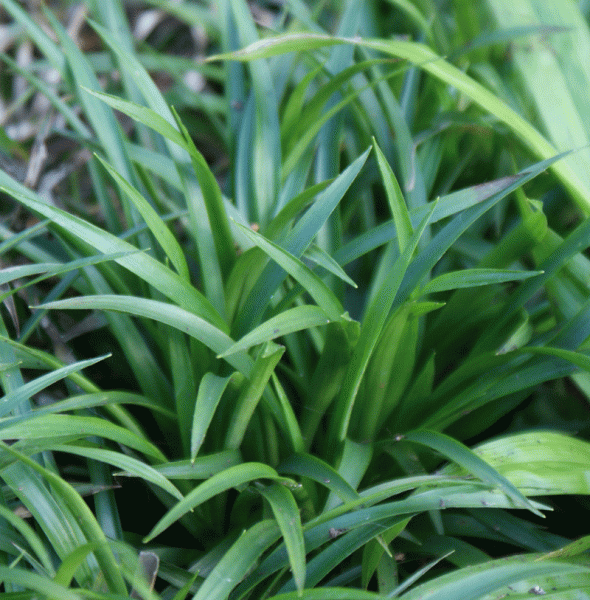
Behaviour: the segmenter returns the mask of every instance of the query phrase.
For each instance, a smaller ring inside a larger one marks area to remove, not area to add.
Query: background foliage
[[[7,598],[291,599],[447,598],[490,599],[544,595],[561,599],[590,598],[590,538],[585,537],[589,488],[590,263],[585,253],[590,238],[589,35],[587,2],[537,0],[284,2],[124,2],[116,0],[43,4],[4,0],[1,11],[0,186],[2,191],[0,362],[0,583]]]

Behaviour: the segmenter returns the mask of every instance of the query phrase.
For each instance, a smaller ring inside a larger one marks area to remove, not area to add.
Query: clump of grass
[[[129,16],[156,19],[150,44],[136,44],[122,3],[96,3],[86,27],[72,37],[51,10],[33,16],[5,0],[15,30],[26,30],[40,54],[26,66],[3,54],[12,81],[46,102],[47,120],[33,145],[3,137],[3,149],[30,166],[26,186],[7,171],[0,172],[1,191],[14,208],[11,226],[1,225],[3,301],[8,309],[0,323],[1,426],[0,578],[6,593],[54,598],[122,597],[215,599],[270,598],[501,598],[506,586],[526,594],[588,588],[587,538],[569,544],[570,533],[538,521],[552,508],[548,496],[587,495],[590,445],[574,431],[587,428],[587,409],[573,411],[573,395],[588,402],[588,259],[583,255],[590,230],[583,153],[539,132],[535,114],[519,110],[539,91],[498,76],[491,44],[547,32],[548,24],[470,39],[479,26],[466,6],[457,1],[455,30],[425,6],[394,4],[428,45],[390,37],[367,3],[347,2],[341,14],[330,5],[311,12],[303,2],[256,10],[276,30],[269,36],[242,0],[199,5],[151,3],[166,11]],[[58,187],[41,186],[30,165],[59,140],[73,166]],[[199,33],[205,61],[189,62],[173,53],[186,32]],[[551,220],[552,195],[565,193],[573,202],[577,224]],[[84,35],[103,50],[82,53]],[[23,100],[22,114],[38,125],[39,118]],[[517,410],[526,401],[549,416]],[[56,75],[53,87],[42,81],[50,67]],[[496,89],[477,81],[495,75]],[[564,407],[556,422],[556,398]]]

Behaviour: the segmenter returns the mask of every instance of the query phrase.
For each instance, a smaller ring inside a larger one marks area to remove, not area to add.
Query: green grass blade
[[[237,449],[241,445],[253,413],[276,366],[286,349],[269,341],[261,350],[253,366],[250,378],[237,399],[226,434],[225,449]]]
[[[310,587],[315,586],[347,558],[379,535],[383,530],[382,524],[373,524],[361,528],[357,528],[352,531],[340,533],[326,548],[322,550],[309,561],[307,567],[307,576],[306,581]],[[284,592],[291,590],[294,586],[292,581],[288,581],[279,591]]]
[[[226,325],[212,305],[201,294],[178,275],[147,254],[137,252],[137,248],[126,242],[77,217],[59,209],[52,207],[33,197],[31,191],[25,196],[12,189],[0,188],[30,209],[44,215],[64,231],[89,244],[96,249],[106,254],[113,252],[127,252],[134,253],[129,256],[117,259],[117,262],[131,271],[183,307],[194,312],[224,330]]]
[[[238,341],[219,356],[221,358],[237,352],[246,350],[254,346],[294,332],[324,325],[330,321],[325,311],[318,306],[303,305],[290,309],[286,310],[266,321],[257,327]]]
[[[311,479],[326,487],[345,502],[355,500],[359,498],[358,492],[332,467],[327,463],[318,457],[308,454],[298,454],[291,457],[281,463],[278,468],[279,472],[288,474],[297,475]]]
[[[74,130],[81,138],[89,140],[92,136],[90,131],[77,115],[64,101],[59,98],[50,86],[46,84],[43,80],[33,75],[29,70],[22,68],[9,56],[0,51],[0,59],[10,66],[10,68],[17,72],[28,81],[29,84],[41,93],[47,98],[55,109],[59,111]]]
[[[250,203],[249,219],[259,223],[263,227],[269,222],[279,195],[281,175],[281,154],[280,131],[278,115],[278,103],[270,69],[266,61],[259,61],[248,64],[252,85],[252,92],[248,104],[251,104],[251,122],[249,127],[241,130],[240,141],[248,149],[243,155],[248,171],[247,181],[250,185],[242,191],[251,190],[253,197]],[[229,5],[241,45],[253,43],[258,37],[251,12],[245,0],[229,0]],[[245,118],[250,116],[247,107]]]
[[[472,451],[461,443],[446,435],[437,432],[416,430],[404,435],[404,439],[434,449],[463,467],[469,472],[479,477],[484,481],[499,488],[517,504],[532,511],[538,516],[543,516],[517,488]]]
[[[308,589],[303,591],[303,593],[293,592],[282,593],[269,597],[269,600],[381,600],[383,596],[377,593],[343,587],[320,587],[316,589]]]
[[[5,0],[2,7],[14,18],[16,22],[19,22],[45,57],[46,56],[53,66],[63,75],[65,63],[64,54],[51,38],[35,20],[18,4],[13,0]]]
[[[263,488],[259,486],[259,491],[269,503],[284,539],[296,587],[300,593],[305,585],[306,570],[305,559],[306,555],[300,516],[298,507],[291,492],[282,485],[276,483]]]
[[[529,496],[541,495],[584,494],[590,493],[590,486],[584,474],[590,454],[590,443],[554,431],[535,431],[505,436],[479,445],[473,451],[512,483]],[[444,473],[455,474],[459,471],[455,466],[449,465],[444,468]]]
[[[362,569],[362,586],[365,590],[368,586],[370,581],[378,567],[385,552],[384,547],[375,540],[373,540],[366,545],[363,550]],[[383,539],[388,546],[407,526],[412,519],[408,518],[401,521],[382,534]]]
[[[559,160],[565,155],[558,155],[550,159],[542,161],[533,165],[524,171],[504,190],[473,206],[454,218],[451,222],[446,225],[435,235],[427,246],[423,249],[410,266],[401,288],[398,301],[404,301],[423,278],[435,265],[456,240],[479,218],[509,193],[513,191],[541,173],[554,163]],[[545,274],[538,276],[532,280],[536,284],[547,277],[547,269],[542,265]],[[531,281],[525,282],[524,286],[531,285]]]
[[[367,310],[361,326],[361,333],[345,376],[337,403],[337,416],[333,421],[331,437],[341,442],[346,438],[354,404],[363,376],[366,370],[371,356],[388,316],[389,311],[395,299],[417,244],[431,217],[436,206],[435,201],[430,208],[430,212],[425,217],[402,254],[398,258],[395,262],[389,277],[386,278]]]
[[[541,354],[553,356],[564,359],[574,364],[584,371],[590,371],[590,356],[582,353],[560,348],[527,346],[515,352],[523,354],[530,352],[534,354]]]
[[[54,383],[63,379],[73,373],[80,371],[105,359],[111,356],[110,354],[65,366],[52,372],[37,378],[5,395],[2,399],[0,406],[0,418],[10,413],[35,394],[46,388]]]
[[[328,272],[331,273],[343,281],[356,289],[358,286],[346,273],[338,263],[324,250],[315,244],[311,244],[306,251],[304,255],[306,259],[310,260],[320,266]]]
[[[114,555],[102,530],[88,506],[73,488],[59,476],[44,468],[31,459],[0,441],[0,448],[41,475],[54,489],[76,517],[89,542],[97,542],[98,546],[95,554],[110,590],[122,594],[126,594],[126,587],[120,573]]]
[[[517,281],[543,274],[543,271],[519,271],[503,269],[497,269],[475,268],[452,272],[445,273],[434,278],[426,284],[422,290],[422,294],[426,294],[457,289],[497,284],[512,281]]]
[[[193,480],[200,480],[207,479],[213,475],[226,469],[242,462],[240,452],[236,450],[225,450],[214,454],[199,456],[193,461],[188,459],[177,461],[170,461],[157,465],[152,468],[168,479]],[[134,474],[127,472],[120,472],[115,474],[117,476],[131,476]]]
[[[227,552],[207,577],[192,600],[226,600],[232,590],[248,572],[266,549],[280,536],[280,531],[274,520],[265,520],[259,522],[243,533]]]
[[[467,209],[489,198],[495,194],[503,191],[518,180],[518,176],[510,176],[454,192],[439,198],[437,207],[431,218],[431,224]],[[341,265],[345,265],[371,251],[395,239],[398,233],[392,220],[381,224],[361,234],[351,241],[344,245],[335,252],[334,257]],[[418,226],[430,208],[428,204],[409,211],[414,226]]]
[[[56,445],[51,447],[52,451],[58,452],[62,452],[81,456],[105,463],[123,470],[131,476],[139,477],[143,480],[148,481],[164,490],[177,499],[182,500],[183,496],[176,486],[173,485],[170,481],[154,468],[139,460],[119,452],[97,448],[71,444],[67,445]]]
[[[75,592],[39,574],[26,570],[12,567],[0,566],[0,581],[17,586],[23,589],[34,591],[34,596],[27,595],[25,596],[19,595],[23,598],[31,598],[40,597],[36,594],[41,594],[49,600],[81,600],[82,596]],[[2,593],[9,598],[12,595],[7,592]]]
[[[155,210],[139,192],[127,181],[109,164],[97,155],[97,158],[115,181],[135,206],[180,276],[188,282],[190,279],[188,268],[183,251],[179,243]]]
[[[587,566],[558,561],[535,562],[535,555],[510,557],[461,569],[430,581],[417,587],[401,596],[402,600],[452,600],[458,598],[466,600],[477,600],[500,590],[525,579],[532,579],[537,581],[545,577],[565,576],[589,571]]]
[[[359,157],[322,192],[316,201],[297,223],[281,243],[282,248],[296,257],[300,257],[315,237],[336,207],[366,162],[370,148]],[[262,275],[249,293],[232,329],[238,337],[245,334],[259,321],[271,297],[285,277],[285,272],[277,265],[271,264],[266,267]],[[264,302],[260,302],[260,298],[269,299]]]
[[[75,260],[64,264],[40,263],[15,267],[4,268],[0,274],[0,285],[31,274],[44,273],[43,275],[10,290],[10,291],[0,295],[0,301],[3,301],[7,296],[27,287],[35,284],[48,278],[67,273],[82,268],[99,264],[127,256],[134,252],[125,252],[121,253],[114,253],[89,257]]]
[[[300,283],[324,311],[330,320],[340,320],[344,310],[340,302],[326,284],[300,260],[281,247],[248,228],[236,223],[244,235],[260,248],[299,283]]]
[[[315,197],[326,189],[333,181],[333,178],[308,187],[303,190],[299,194],[287,201],[270,223],[263,233],[270,239],[282,239],[289,224],[298,214],[314,201]]]
[[[393,218],[396,227],[399,251],[402,253],[412,238],[413,232],[413,228],[409,213],[399,184],[385,156],[373,138],[374,145],[378,164],[384,184],[389,205]]]
[[[590,219],[586,219],[567,236],[538,266],[543,270],[543,274],[521,284],[511,296],[505,307],[502,318],[495,323],[491,331],[485,333],[490,337],[495,336],[509,321],[514,314],[562,268],[575,256],[581,251],[587,247],[590,230]]]
[[[190,456],[193,465],[204,440],[212,420],[213,416],[225,389],[232,376],[224,377],[220,377],[212,373],[206,373],[200,381],[195,407],[191,432]]]
[[[186,142],[186,147],[190,155],[193,167],[200,185],[209,218],[210,227],[213,236],[222,273],[228,274],[236,259],[236,254],[227,216],[224,205],[220,188],[204,157],[197,149],[188,131],[173,108],[173,112],[178,126],[183,135]]]
[[[136,121],[147,126],[184,149],[188,151],[188,147],[184,137],[169,121],[152,109],[110,94],[83,88],[84,91],[100,100],[109,106],[125,114]]]
[[[21,517],[5,506],[0,505],[0,517],[10,524],[14,529],[20,533],[27,542],[34,553],[41,563],[43,567],[50,575],[54,575],[54,569],[51,558],[40,538],[31,526]]]
[[[79,88],[86,88],[90,90],[101,90],[100,85],[96,76],[86,57],[69,36],[58,20],[48,9],[43,12],[51,24],[62,46],[63,52],[71,72],[76,94],[80,101],[97,137],[110,162],[125,179],[135,184],[132,168],[127,154],[125,142],[118,124],[112,111],[108,109],[105,105],[84,91],[79,94]]]
[[[279,422],[284,432],[292,452],[297,453],[303,452],[305,444],[298,420],[291,402],[274,371],[271,377],[273,386],[277,399],[280,418]]]
[[[188,494],[170,510],[165,514],[144,539],[145,544],[165,530],[185,514],[209,499],[232,488],[241,486],[245,483],[261,479],[281,480],[277,472],[270,467],[261,463],[246,463],[227,468],[221,472],[214,475],[198,486]]]
[[[95,542],[93,543],[87,543],[80,546],[74,550],[62,561],[54,578],[54,582],[66,586],[70,585],[77,571],[86,559],[90,553],[95,551],[100,546]]]
[[[74,309],[93,309],[118,311],[155,320],[173,327],[193,337],[207,346],[217,354],[221,354],[233,344],[233,340],[213,324],[186,310],[168,303],[132,296],[99,295],[67,299],[48,303],[42,308],[57,309],[69,308]],[[249,375],[252,364],[251,359],[242,353],[228,357],[227,362],[245,375]]]
[[[537,560],[544,560],[556,558],[569,558],[583,553],[590,549],[590,536],[585,536],[557,550],[546,554]]]
[[[349,439],[345,439],[338,457],[338,463],[337,470],[343,479],[348,482],[353,489],[357,489],[359,485],[366,473],[373,456],[373,446],[369,444],[363,444],[357,443]],[[325,504],[323,511],[324,513],[341,503],[335,494],[330,494]]]
[[[115,39],[103,28],[94,23],[95,28],[113,52],[117,55],[125,73],[131,77],[145,98],[150,109],[112,96],[104,97],[106,102],[116,103],[118,108],[142,124],[155,130],[166,138],[169,153],[173,158],[177,168],[186,162],[186,156],[181,149],[185,150],[190,156],[201,189],[199,190],[194,177],[188,175],[182,168],[178,170],[179,178],[189,210],[189,215],[192,232],[199,251],[199,259],[206,293],[219,311],[223,312],[224,305],[223,296],[222,273],[226,273],[235,259],[235,253],[219,188],[203,157],[196,148],[174,109],[170,110],[162,95],[144,67],[134,56],[124,52]],[[203,211],[207,212],[208,222],[203,223]],[[174,127],[175,123],[180,132]]]
[[[503,0],[488,0],[486,4],[493,19],[503,30],[534,25],[542,29],[553,27],[553,35],[530,35],[525,39],[513,42],[511,46],[511,64],[520,84],[515,91],[522,100],[524,105],[534,110],[534,121],[540,124],[558,150],[566,150],[574,147],[583,149],[566,159],[570,167],[586,185],[590,185],[590,150],[586,147],[590,140],[590,129],[586,121],[587,102],[581,90],[590,85],[590,70],[583,57],[590,51],[590,34],[588,23],[575,3],[566,3],[561,11],[552,11],[545,1],[533,0],[518,0],[510,4]]]
[[[413,42],[372,39],[356,39],[337,38],[315,34],[294,34],[258,41],[240,51],[214,56],[208,60],[226,59],[250,61],[259,58],[266,58],[287,52],[298,51],[307,51],[337,44],[358,44],[390,55],[409,60],[446,84],[451,85],[468,96],[476,103],[508,125],[516,134],[535,154],[538,158],[547,159],[557,154],[557,149],[527,121],[491,92],[466,74],[443,59],[427,46]],[[589,209],[590,188],[565,161],[554,165],[553,169],[580,208],[587,213]]]
[[[137,450],[157,460],[166,460],[161,451],[150,442],[125,428],[113,424],[105,419],[94,417],[88,417],[68,415],[45,415],[37,418],[34,422],[34,427],[28,421],[16,423],[2,428],[0,432],[2,439],[12,439],[35,440],[43,439],[48,440],[55,437],[66,436],[75,436],[80,439],[90,436],[96,436],[112,440]]]

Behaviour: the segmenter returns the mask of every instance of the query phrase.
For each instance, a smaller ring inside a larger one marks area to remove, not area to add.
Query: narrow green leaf
[[[509,187],[515,184],[523,174],[507,177],[450,193],[439,198],[437,207],[432,216],[430,223],[434,223],[472,207],[493,196],[506,190],[507,195]],[[395,239],[397,233],[393,219],[373,228],[368,231],[359,235],[353,240],[344,245],[335,252],[334,257],[341,265],[345,265],[373,250]],[[410,211],[413,226],[418,226],[426,214],[430,209],[430,205],[423,205]]]
[[[451,550],[444,555],[430,562],[426,565],[416,571],[401,584],[394,589],[387,597],[396,597],[412,585],[420,578],[440,562],[454,553],[454,550]]]
[[[344,311],[340,302],[326,284],[301,261],[286,250],[277,245],[250,229],[236,223],[242,233],[261,249],[303,286],[317,303],[325,312],[329,319],[336,321],[340,319]]]
[[[586,354],[560,348],[548,347],[543,347],[525,346],[517,351],[520,354],[524,354],[529,353],[553,356],[566,360],[574,364],[584,371],[590,372],[590,357]]]
[[[549,159],[558,153],[555,147],[528,122],[494,94],[466,74],[443,59],[426,45],[408,41],[352,38],[338,38],[325,35],[311,34],[291,34],[258,41],[239,51],[210,57],[209,60],[217,60],[226,59],[247,61],[294,51],[307,51],[338,44],[356,44],[382,52],[388,55],[408,60],[434,76],[465,94],[482,107],[508,125],[525,144],[541,159]],[[590,193],[588,186],[567,163],[563,161],[555,164],[552,168],[580,208],[588,213]]]
[[[370,152],[369,148],[341,173],[320,195],[315,202],[299,220],[281,243],[282,248],[296,257],[300,257],[323,226],[363,167]],[[266,309],[271,298],[285,277],[285,271],[275,263],[267,265],[259,279],[249,292],[242,308],[236,319],[232,329],[238,337],[244,335],[256,325]]]
[[[339,452],[337,467],[337,471],[341,476],[352,488],[356,490],[366,473],[373,456],[373,448],[372,444],[358,443],[347,438],[345,439]],[[334,493],[329,495],[324,507],[323,512],[327,512],[332,508],[341,503]]]
[[[589,567],[582,565],[570,564],[566,562],[556,561],[535,562],[536,554],[527,556],[515,556],[496,560],[464,568],[434,579],[413,589],[402,596],[402,600],[454,600],[458,598],[466,600],[478,600],[496,591],[500,591],[510,585],[526,579],[533,579],[537,581],[543,577],[549,576],[570,575],[589,572]],[[535,593],[528,591],[527,596]]]
[[[534,431],[526,433],[510,435],[484,443],[475,448],[474,452],[514,485],[528,496],[575,494],[590,494],[590,485],[587,476],[587,466],[590,459],[590,443],[557,432],[545,431]],[[456,466],[449,465],[444,468],[444,473],[458,474]]]
[[[264,487],[259,487],[259,491],[269,503],[284,539],[291,567],[297,590],[301,593],[305,585],[306,568],[305,563],[306,555],[300,516],[298,507],[292,494],[287,488],[277,483]]]
[[[260,352],[253,366],[249,381],[245,385],[236,402],[227,431],[224,445],[226,449],[236,449],[240,447],[254,411],[277,364],[284,352],[285,348],[271,342],[267,342]]]
[[[0,51],[0,59],[7,63],[11,69],[27,80],[29,84],[41,93],[52,105],[55,109],[59,111],[74,130],[80,137],[87,139],[91,139],[92,135],[88,128],[82,121],[71,107],[66,104],[45,81],[31,73],[27,68],[23,68],[9,56]],[[61,59],[61,52],[57,50]]]
[[[32,597],[40,597],[36,595],[41,594],[49,600],[81,600],[82,596],[42,575],[35,573],[31,571],[12,567],[0,566],[0,581],[29,590],[37,593]],[[6,591],[3,595],[9,595]]]
[[[154,129],[164,136],[169,153],[173,158],[174,172],[178,174],[179,183],[188,207],[191,233],[198,249],[198,256],[205,293],[218,311],[223,315],[225,306],[223,293],[222,270],[227,268],[226,260],[233,260],[231,240],[227,238],[227,221],[215,182],[203,161],[198,160],[197,173],[201,187],[200,191],[196,179],[184,167],[188,157],[184,151],[189,153],[193,162],[198,154],[189,136],[180,135],[174,126],[175,122],[182,133],[186,133],[177,115],[173,115],[157,86],[152,80],[145,68],[132,54],[126,51],[109,32],[95,23],[95,28],[118,57],[124,75],[128,75],[139,89],[150,107],[150,110],[136,104],[127,105],[126,109],[132,112],[130,116],[146,126]],[[120,100],[119,107],[125,112],[124,100]],[[203,212],[207,212],[208,219],[203,219]],[[198,175],[205,175],[205,180],[201,179]]]
[[[306,251],[304,255],[307,259],[311,260],[346,283],[355,288],[358,288],[357,284],[351,279],[337,262],[324,250],[315,244],[311,244]]]
[[[548,560],[556,558],[569,558],[583,553],[590,549],[590,536],[585,536],[557,550],[548,553],[537,559],[537,561]]]
[[[54,578],[55,583],[65,586],[70,586],[73,578],[78,570],[90,553],[95,551],[100,546],[95,542],[84,544],[76,548],[66,557],[62,561]]]
[[[422,249],[408,269],[408,273],[401,287],[398,302],[405,301],[425,275],[431,270],[450,247],[473,223],[501,200],[505,196],[541,173],[568,153],[565,153],[537,163],[524,170],[506,188],[483,201],[472,206],[443,226],[433,237],[427,246]],[[548,277],[548,269],[543,265],[544,274],[525,282],[522,286],[536,285],[540,287],[545,278]]]
[[[184,308],[191,311],[224,330],[228,327],[208,300],[201,295],[196,289],[171,270],[147,254],[138,252],[136,248],[113,235],[77,217],[59,209],[47,205],[28,192],[26,196],[17,192],[13,189],[0,188],[0,190],[5,192],[30,209],[47,217],[63,231],[72,235],[105,254],[112,252],[130,252],[131,255],[120,258],[116,261]]]
[[[385,552],[383,545],[378,543],[377,540],[373,540],[364,546],[363,550],[362,565],[362,586],[365,590],[368,586],[370,581],[378,567],[382,559]],[[387,546],[405,529],[412,518],[408,518],[402,520],[398,523],[380,535]]]
[[[302,433],[300,428],[299,423],[292,404],[275,372],[271,375],[272,384],[277,397],[278,407],[280,411],[280,424],[289,443],[292,452],[297,453],[303,452],[305,446]]]
[[[154,468],[139,460],[119,452],[98,448],[70,444],[68,445],[54,445],[51,449],[56,452],[62,452],[81,456],[105,463],[116,467],[125,471],[131,475],[150,482],[164,490],[180,501],[184,497],[181,493],[170,481]]]
[[[230,467],[214,475],[194,489],[165,514],[144,539],[145,544],[161,533],[185,514],[209,499],[232,488],[241,486],[245,483],[259,479],[281,480],[277,472],[270,467],[261,463],[250,462]]]
[[[392,169],[383,153],[377,144],[374,137],[373,142],[382,179],[385,186],[386,193],[393,219],[396,227],[399,251],[402,253],[410,241],[414,232],[412,224],[404,198],[401,189]]]
[[[221,559],[209,574],[192,600],[226,600],[232,590],[248,572],[260,557],[263,552],[280,536],[280,531],[274,520],[265,520],[259,522],[243,533]]]
[[[318,457],[308,454],[298,454],[292,456],[278,466],[278,472],[297,475],[311,479],[319,483],[327,488],[341,498],[344,502],[356,500],[360,497],[357,491],[332,467],[327,463]]]
[[[317,306],[307,305],[303,305],[290,309],[286,310],[264,322],[234,344],[224,352],[217,357],[222,358],[234,353],[248,349],[255,345],[295,332],[323,325],[331,321],[324,310]]]
[[[215,474],[242,462],[241,455],[238,450],[225,450],[216,453],[197,457],[194,461],[190,460],[171,461],[158,465],[153,466],[154,470],[169,479],[177,479],[196,480],[207,479],[211,477]],[[120,472],[115,474],[117,476],[133,476],[133,474],[128,472]]]
[[[24,30],[32,40],[42,53],[59,72],[63,76],[64,65],[65,61],[64,53],[51,38],[49,34],[41,27],[25,8],[21,7],[18,3],[13,0],[5,0],[2,7],[13,17],[16,22],[20,23]]]
[[[199,572],[195,572],[179,590],[174,596],[171,600],[186,600],[186,599],[191,591],[193,585],[199,576]]]
[[[50,555],[39,537],[32,527],[21,517],[4,505],[0,505],[0,517],[8,522],[17,531],[22,535],[45,569],[50,575],[54,575],[54,569]]]
[[[270,597],[269,600],[361,600],[381,600],[383,596],[377,593],[342,587],[320,587],[316,589],[310,589],[304,590],[302,594],[298,592],[293,592],[281,593]]]
[[[324,191],[334,180],[330,179],[308,187],[287,202],[269,224],[265,231],[266,237],[270,239],[280,239],[284,236],[284,232],[292,220],[309,205],[313,203],[316,197]]]
[[[315,244],[311,244],[305,252],[305,258],[312,261],[333,275],[334,275],[357,290],[358,285],[348,276],[344,270],[326,251]]]
[[[0,401],[0,416],[4,416],[14,410],[21,404],[35,394],[56,382],[67,377],[72,373],[78,372],[111,356],[110,354],[96,358],[78,362],[68,365],[35,379],[4,396]]]
[[[144,298],[108,295],[97,295],[61,300],[45,304],[42,308],[57,309],[67,308],[74,309],[94,309],[118,311],[153,319],[171,326],[193,337],[203,343],[217,354],[222,353],[233,344],[233,340],[214,325],[198,316],[179,307],[166,303]],[[246,376],[250,373],[252,362],[250,358],[241,353],[227,358],[227,362]]]
[[[231,233],[227,214],[224,206],[220,188],[204,157],[197,149],[188,131],[173,108],[173,112],[178,126],[182,133],[186,142],[186,148],[189,153],[203,196],[207,210],[211,232],[215,241],[215,245],[222,272],[228,274],[236,259],[236,254]]]
[[[237,202],[240,207],[239,195],[247,195],[248,219],[260,223],[264,229],[274,211],[276,200],[279,195],[282,167],[277,93],[270,68],[266,61],[256,61],[248,65],[252,89],[242,117],[242,125],[238,141],[243,150],[236,155],[237,170],[243,165],[245,178],[236,181]],[[228,4],[228,16],[233,22],[238,43],[241,47],[258,39],[258,33],[249,7],[245,0],[231,0]]]
[[[220,377],[212,373],[206,373],[200,381],[194,412],[191,434],[191,444],[190,451],[191,463],[194,464],[196,458],[212,420],[216,409],[229,381],[232,376]]]
[[[94,542],[98,544],[95,554],[110,590],[120,594],[126,594],[126,587],[113,554],[106,537],[90,509],[74,488],[60,477],[3,442],[0,442],[0,448],[40,474],[54,489],[76,517],[80,526],[90,542]],[[62,594],[59,598],[69,597]],[[49,583],[44,578],[45,586]]]
[[[538,516],[545,516],[536,509],[532,504],[519,490],[516,486],[499,473],[475,453],[453,438],[437,432],[424,430],[415,430],[404,435],[405,440],[426,446],[439,452],[463,467],[470,473],[499,488],[518,505],[531,511]]]
[[[116,96],[98,91],[94,91],[83,87],[86,92],[99,99],[109,106],[123,113],[142,124],[147,126],[184,149],[188,151],[185,139],[181,133],[167,120],[159,114],[150,108],[120,98]]]
[[[40,277],[35,278],[7,292],[0,295],[0,301],[22,289],[35,284],[48,278],[71,272],[75,270],[113,260],[132,254],[133,252],[122,252],[88,257],[74,260],[64,264],[54,263],[40,263],[15,267],[10,267],[3,269],[0,275],[0,284],[32,274],[43,273]],[[137,249],[135,252],[142,252]]]
[[[434,278],[426,284],[422,290],[422,294],[427,294],[456,289],[504,283],[510,281],[518,281],[543,274],[543,271],[520,271],[501,269],[474,268],[445,273]]]
[[[126,429],[101,418],[69,415],[53,415],[49,414],[37,417],[32,427],[30,421],[21,422],[3,427],[0,431],[0,437],[5,440],[14,439],[33,440],[57,438],[61,436],[74,436],[78,438],[83,438],[94,435],[115,441],[137,450],[158,460],[166,460],[161,451],[149,441]]]
[[[79,100],[83,107],[85,116],[89,121],[109,161],[121,175],[135,185],[134,174],[127,152],[124,137],[112,110],[83,90],[101,90],[100,85],[93,69],[86,56],[69,35],[55,15],[43,6],[45,16],[50,23],[61,44],[61,49],[70,71],[73,85],[73,93],[77,95]],[[127,203],[122,206],[130,223],[134,222],[133,212],[127,209]]]
[[[215,55],[207,58],[206,61],[229,60],[238,60],[247,61],[259,58],[269,58],[278,54],[289,52],[309,51],[334,45],[342,44],[343,40],[326,35],[316,34],[304,33],[302,34],[291,34],[280,37],[263,39],[252,43],[244,49],[233,52]]]
[[[333,422],[332,437],[342,442],[346,438],[354,404],[363,376],[388,316],[389,311],[394,301],[414,252],[420,238],[430,220],[437,203],[433,202],[429,212],[415,232],[404,251],[396,260],[389,276],[384,281],[367,310],[361,326],[361,331],[359,339],[354,349],[352,359],[346,372],[339,397],[337,401],[337,417]]]
[[[136,207],[156,239],[174,266],[179,275],[189,282],[190,278],[188,269],[182,248],[174,236],[155,210],[139,192],[132,186],[110,165],[99,156],[95,155],[114,180]]]

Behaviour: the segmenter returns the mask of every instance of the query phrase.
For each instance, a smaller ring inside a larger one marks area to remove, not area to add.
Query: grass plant
[[[27,11],[15,0],[3,0],[2,78],[0,273],[0,385],[0,589],[7,598],[197,600],[368,600],[376,598],[486,600],[544,595],[561,599],[590,598],[590,534],[585,527],[590,489],[590,260],[590,212],[588,70],[589,29],[583,3],[533,0],[378,1],[251,3],[242,0],[61,3]]]

